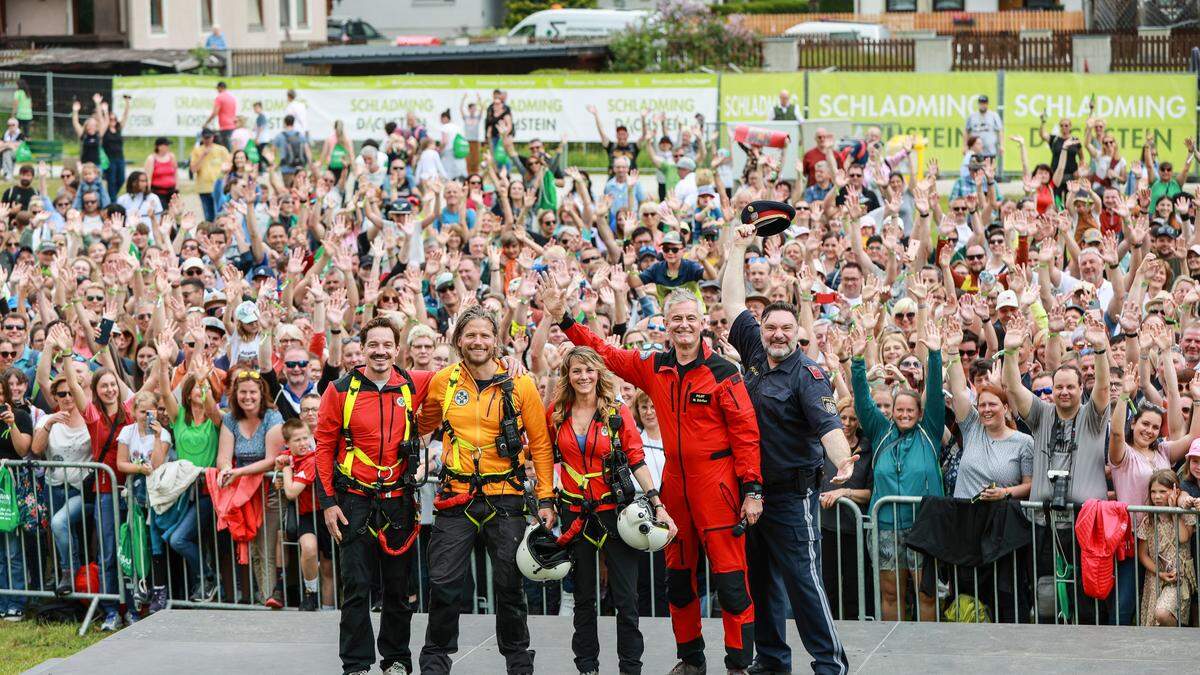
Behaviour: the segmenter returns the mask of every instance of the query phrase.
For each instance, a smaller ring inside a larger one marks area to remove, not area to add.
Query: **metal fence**
[[[274,487],[274,473],[265,474],[257,495],[264,503],[264,523],[248,543],[246,558],[238,560],[236,541],[219,528],[201,475],[168,510],[155,509],[148,500],[143,476],[130,476],[113,499],[89,490],[103,477],[115,482],[112,468],[96,463],[3,460],[0,469],[34,487],[32,501],[42,506],[42,521],[1,534],[0,596],[88,603],[81,633],[99,609],[124,604],[134,615],[154,606],[262,610],[274,592],[283,608],[298,609],[304,591],[302,567],[317,567],[317,605],[328,610],[340,605],[337,542],[323,541],[319,507],[304,515]],[[824,587],[836,619],[1142,625],[1173,616],[1177,625],[1196,625],[1194,602],[1147,570],[1146,559],[1194,585],[1196,560],[1200,559],[1200,539],[1192,537],[1184,543],[1162,538],[1178,532],[1181,517],[1194,528],[1196,513],[1165,507],[1128,506],[1135,531],[1142,518],[1157,524],[1129,558],[1111,562],[1112,591],[1102,600],[1085,594],[1083,557],[1075,533],[1077,510],[1056,511],[1034,501],[1016,504],[1028,529],[1007,535],[1018,538],[1002,554],[981,564],[957,564],[905,547],[912,539],[911,520],[920,517],[921,497],[885,497],[876,501],[867,515],[851,500],[840,498],[822,528]],[[480,544],[462,581],[462,613],[494,613],[491,561]],[[668,615],[664,556],[662,552],[644,555],[639,564],[639,614],[650,617]],[[573,588],[570,577],[561,583],[524,582],[530,614],[571,614]],[[424,528],[414,545],[408,595],[415,611],[426,611],[429,592],[427,569],[428,530]],[[702,616],[719,617],[722,611],[706,564],[696,573]],[[604,557],[599,555],[595,577],[600,614],[615,612],[603,588]],[[147,558],[141,559],[135,546],[118,547],[122,524],[129,528],[128,537],[146,537]],[[949,547],[962,546],[961,532],[945,532]],[[79,572],[93,567],[99,585]],[[377,603],[383,595],[377,588],[370,594]],[[1103,560],[1097,578],[1108,576]]]

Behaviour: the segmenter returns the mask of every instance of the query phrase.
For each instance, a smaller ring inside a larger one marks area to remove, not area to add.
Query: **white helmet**
[[[655,508],[644,498],[638,498],[621,510],[617,520],[617,526],[618,532],[623,541],[634,549],[645,551],[658,551],[664,548],[670,541],[669,527],[654,518]]]
[[[568,550],[558,545],[556,537],[540,523],[533,523],[528,526],[516,552],[516,562],[519,569],[526,578],[535,581],[556,581],[565,578],[572,567]]]

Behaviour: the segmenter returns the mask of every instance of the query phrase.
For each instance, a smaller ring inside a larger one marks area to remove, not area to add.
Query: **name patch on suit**
[[[697,393],[699,392],[690,394],[690,403],[704,405],[709,405],[711,402],[711,394],[705,393]]]

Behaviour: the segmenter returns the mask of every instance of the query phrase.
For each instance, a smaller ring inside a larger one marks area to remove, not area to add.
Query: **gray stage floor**
[[[838,625],[854,673],[1071,673],[1106,674],[1195,672],[1197,629],[1133,628],[843,622]],[[163,611],[69,658],[34,669],[40,673],[108,673],[160,675],[164,673],[341,673],[337,652],[337,613],[202,611]],[[454,673],[502,674],[505,670],[494,640],[494,619],[490,616],[464,616]],[[537,672],[558,675],[575,674],[570,649],[570,618],[529,617]],[[668,619],[642,619],[646,647],[644,674],[665,674],[675,662],[673,641]],[[704,621],[710,673],[724,673],[720,620]],[[615,628],[612,618],[601,619],[602,673],[615,673]],[[789,625],[790,641],[795,646],[794,673],[808,672],[808,656],[801,650],[794,623]],[[415,653],[425,630],[426,615],[416,615],[413,622]]]

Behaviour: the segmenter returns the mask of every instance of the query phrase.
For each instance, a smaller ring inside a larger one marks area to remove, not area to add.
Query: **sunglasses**
[[[801,346],[806,347],[810,345],[810,340],[806,338],[802,338],[798,341],[800,345]]]
[[[1041,396],[1048,395],[1052,393],[1052,388],[1048,387],[1044,387],[1033,390],[1033,393],[1037,396]]]
[[[468,185],[482,185],[482,181],[478,180],[470,180],[469,182],[468,180]]]
[[[285,366],[289,368],[306,368],[309,364],[309,360],[300,360],[298,361],[285,361]]]
[[[0,350],[0,358],[14,358],[17,354],[17,352],[13,351],[4,350]]]
[[[22,324],[4,324],[3,329],[7,331],[20,330],[24,330],[25,326]]]
[[[81,202],[86,205],[94,205],[98,204],[98,200],[86,199]]]
[[[256,370],[241,370],[238,374],[236,379],[240,381],[242,380],[249,379],[259,380],[261,377],[260,373]]]
[[[647,330],[665,332],[666,329],[665,324],[647,324]]]
[[[186,348],[195,348],[197,344],[195,340],[188,340],[183,343]]]
[[[899,364],[900,367],[905,368],[920,368],[921,364],[916,361],[904,361]]]
[[[71,204],[70,203],[66,201],[62,201],[60,202],[56,202],[55,201],[54,206],[60,208],[67,207]]]
[[[600,260],[600,256],[591,256],[593,257],[580,258],[580,262],[585,265]]]
[[[965,207],[952,207],[952,211],[957,212],[966,212],[968,209]]]
[[[804,205],[796,205],[795,208],[797,210],[810,210],[810,206],[806,204],[802,204]]]
[[[62,390],[56,391],[53,394],[55,398],[66,398],[70,396],[70,392],[66,390]]]
[[[989,244],[994,246],[997,245],[1002,245],[1006,242],[1002,239],[995,239],[989,241]]]
[[[93,302],[101,302],[105,299],[103,295],[87,295],[85,297],[86,301]]]
[[[979,260],[985,257],[983,254],[969,254],[964,257],[968,260]]]
[[[680,252],[682,250],[681,247],[675,246],[664,246],[661,250],[665,253],[670,253],[672,254]]]
[[[204,271],[203,269],[191,268],[185,272],[185,276],[202,276]]]
[[[654,351],[660,351],[664,349],[664,344],[655,342],[650,342],[646,341],[641,343],[641,349],[645,350]]]
[[[643,217],[657,217],[660,215],[655,211],[645,211],[641,213],[642,218]]]
[[[148,320],[153,316],[149,313],[142,313],[136,315],[136,319],[141,320]]]
[[[960,348],[960,353],[962,357],[973,358],[978,354],[977,350],[965,350]]]
[[[913,319],[917,314],[914,312],[898,312],[894,314],[895,319],[896,318]]]
[[[846,175],[851,178],[860,178],[864,175],[861,173],[851,173]]]

